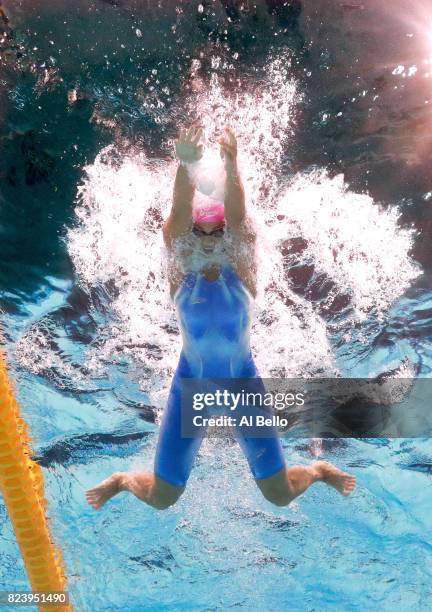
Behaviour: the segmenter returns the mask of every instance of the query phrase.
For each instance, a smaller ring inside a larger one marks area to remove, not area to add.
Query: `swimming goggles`
[[[219,237],[223,236],[223,235],[225,231],[224,227],[218,228],[215,229],[209,232],[207,232],[195,226],[193,226],[192,231],[195,235],[200,237],[207,236],[212,236]]]

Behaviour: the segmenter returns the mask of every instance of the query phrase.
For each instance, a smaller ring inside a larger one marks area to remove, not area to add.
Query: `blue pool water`
[[[97,512],[85,503],[84,491],[116,470],[152,469],[160,413],[180,346],[174,314],[166,295],[159,227],[169,205],[173,163],[170,143],[180,125],[201,116],[212,135],[228,117],[238,132],[245,179],[262,241],[260,276],[262,284],[252,336],[253,349],[261,372],[275,376],[341,375],[367,377],[394,372],[407,376],[430,377],[432,365],[431,198],[432,113],[429,108],[432,45],[423,25],[428,14],[423,2],[413,2],[409,12],[396,0],[390,13],[385,2],[292,3],[289,10],[277,10],[276,3],[187,2],[159,3],[143,8],[131,1],[107,2],[76,2],[73,9],[62,2],[4,2],[0,64],[0,226],[3,256],[0,271],[1,330],[19,401],[32,433],[35,459],[43,466],[52,532],[64,552],[70,596],[77,610],[273,610],[429,610],[432,599],[431,495],[432,445],[429,439],[310,440],[282,438],[287,462],[304,464],[320,456],[357,476],[358,488],[347,500],[319,483],[287,508],[273,507],[259,495],[240,449],[223,438],[206,440],[184,495],[174,507],[160,514],[123,493]],[[0,504],[0,590],[28,589],[25,573],[4,505]]]

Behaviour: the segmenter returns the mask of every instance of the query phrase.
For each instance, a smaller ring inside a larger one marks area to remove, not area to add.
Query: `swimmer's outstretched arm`
[[[172,240],[189,230],[192,224],[192,206],[195,189],[194,185],[189,175],[186,164],[198,161],[202,156],[202,151],[203,147],[199,142],[202,135],[202,130],[191,128],[181,132],[175,144],[177,158],[180,160],[175,179],[173,194],[173,202],[170,214],[163,227],[164,238],[166,243],[170,244]]]
[[[243,222],[246,216],[246,211],[244,190],[237,162],[237,141],[234,133],[231,129],[226,128],[223,135],[219,138],[219,143],[221,147],[221,152],[224,159],[226,176],[224,203],[226,223],[230,228],[235,229],[239,228]]]

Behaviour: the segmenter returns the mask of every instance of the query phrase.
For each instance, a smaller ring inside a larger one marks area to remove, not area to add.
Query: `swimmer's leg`
[[[326,461],[317,461],[308,466],[296,466],[288,467],[285,460],[278,431],[275,426],[270,425],[260,428],[260,437],[255,437],[247,434],[251,431],[248,427],[235,426],[233,432],[247,460],[253,476],[258,487],[265,498],[272,503],[279,506],[287,505],[304,492],[315,482],[322,482],[333,487],[346,497],[355,489],[356,478],[348,474]],[[243,372],[242,386],[250,393],[259,394],[263,397],[266,390],[262,380],[251,356]],[[242,407],[247,409],[250,415],[262,414],[267,417],[264,406],[252,404]]]
[[[86,498],[89,504],[95,509],[99,509],[110,499],[119,493],[125,491],[131,492],[140,500],[157,509],[165,509],[174,504],[184,491],[185,487],[177,487],[160,479],[152,473],[148,472],[135,473],[127,472],[116,472],[93,488],[86,492]]]
[[[317,461],[308,466],[285,466],[275,474],[267,478],[254,480],[258,487],[266,499],[276,505],[281,506],[287,505],[297,497],[303,493],[313,484],[317,482],[322,482],[338,490],[342,495],[347,496],[354,490],[356,483],[355,477],[348,474],[339,469],[329,462],[323,461]]]
[[[193,464],[196,455],[201,445],[205,431],[202,427],[197,437],[186,438],[181,436],[181,410],[180,383],[176,374],[171,387],[169,397],[163,416],[157,445],[154,469],[154,473],[148,472],[116,472],[93,488],[86,492],[87,501],[93,508],[98,509],[104,505],[109,499],[123,491],[131,492],[140,500],[157,509],[165,509],[174,504],[184,492]]]
[[[287,466],[283,454],[280,439],[276,428],[268,427],[267,437],[257,438],[244,436],[240,430],[236,431],[236,437],[246,457],[258,488],[267,500],[279,506],[287,505],[297,497],[303,493],[315,482],[322,482],[337,489],[342,495],[347,496],[354,490],[356,481],[354,476],[349,475],[328,462],[324,461],[317,461],[308,466]]]

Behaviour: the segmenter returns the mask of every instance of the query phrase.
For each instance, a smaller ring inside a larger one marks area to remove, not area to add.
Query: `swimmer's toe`
[[[356,477],[344,472],[332,464],[326,461],[320,461],[318,462],[322,475],[321,480],[327,484],[333,487],[341,493],[342,495],[347,496],[355,489],[356,483]]]
[[[117,472],[103,481],[93,488],[86,491],[86,498],[88,503],[95,509],[99,509],[111,498],[119,492],[119,474]]]

